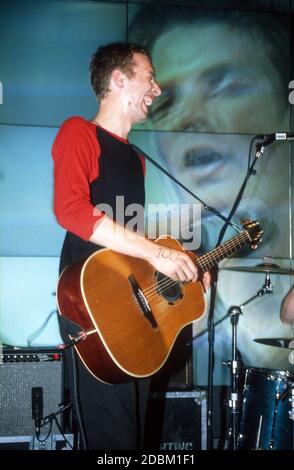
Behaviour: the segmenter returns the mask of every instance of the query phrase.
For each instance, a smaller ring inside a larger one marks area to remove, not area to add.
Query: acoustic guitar
[[[57,299],[59,314],[80,326],[84,340],[77,343],[74,347],[87,368],[96,378],[106,383],[121,383],[131,379],[147,377],[156,373],[165,363],[181,330],[187,325],[201,318],[205,312],[205,303],[203,287],[201,281],[194,283],[176,282],[157,271],[146,261],[105,249],[101,249],[85,259],[71,265],[64,270],[59,279],[57,289]],[[199,257],[193,252],[186,251],[197,267],[200,274],[212,268],[221,260],[236,252],[240,248],[248,244],[255,249],[261,238],[262,230],[258,222],[247,220],[243,225],[243,231],[231,239],[209,252]],[[155,243],[174,249],[183,250],[182,245],[174,238],[168,236],[159,238]]]

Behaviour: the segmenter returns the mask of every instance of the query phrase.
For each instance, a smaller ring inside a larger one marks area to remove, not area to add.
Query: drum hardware
[[[288,399],[290,406],[289,405],[288,415],[291,422],[291,450],[294,450],[294,379],[293,381],[289,382],[288,386],[285,391],[281,396],[281,400],[284,400],[288,395],[289,397]]]
[[[245,306],[257,298],[268,293],[273,293],[273,286],[270,279],[270,275],[267,271],[264,284],[260,290],[258,290],[256,294],[245,301],[242,305],[229,307],[226,317],[230,317],[232,328],[232,359],[225,365],[229,365],[231,370],[231,391],[230,398],[228,403],[230,411],[229,423],[224,448],[226,450],[238,450],[239,421],[240,403],[239,404],[238,388],[239,374],[241,369],[240,364],[240,354],[237,348],[237,327],[240,315]]]
[[[292,421],[294,421],[294,383],[292,383],[291,386],[291,395],[289,399],[290,405],[291,403],[291,408],[289,412],[289,416]]]
[[[288,349],[294,349],[294,338],[257,338],[253,340],[253,341],[266,345],[283,348]]]
[[[269,445],[269,449],[274,449],[275,443],[276,445],[275,440],[276,426],[278,410],[279,401],[284,394],[284,392],[281,396],[280,390],[278,390],[276,391],[275,400],[274,411],[272,428],[271,437]],[[281,381],[280,377],[278,380]]]
[[[247,304],[255,299],[264,295],[264,294],[273,293],[273,286],[271,282],[270,275],[269,273],[266,273],[265,282],[263,286],[255,295],[250,298],[239,307],[239,308],[243,309]],[[218,326],[221,323],[226,319],[228,318],[228,311],[226,314],[214,323],[214,327]],[[208,331],[206,329],[198,335],[194,336],[193,340],[194,339],[201,336]],[[228,268],[222,268],[225,269],[230,269]]]
[[[261,450],[260,446],[261,434],[262,425],[263,419],[263,415],[260,415],[259,423],[258,428],[257,434],[256,445],[255,449],[257,450]]]
[[[285,349],[290,349],[291,351],[289,355],[289,364],[293,364],[290,358],[294,351],[294,338],[255,338],[254,341],[265,345],[277,347]],[[294,450],[294,382],[292,382],[291,385],[288,385],[282,394],[283,395],[276,397],[282,401],[289,395],[288,400],[290,404],[290,409],[288,412],[289,418],[291,421],[292,432],[291,430],[292,438],[291,449]],[[279,395],[279,392],[276,393]]]
[[[294,349],[291,349],[289,354],[288,357],[288,361],[291,366],[291,370],[293,369],[294,361]]]
[[[265,262],[254,266],[232,266],[224,267],[220,268],[223,270],[236,271],[255,273],[262,273],[281,274],[294,275],[294,270],[289,268],[284,267],[280,267],[279,265],[269,262]]]

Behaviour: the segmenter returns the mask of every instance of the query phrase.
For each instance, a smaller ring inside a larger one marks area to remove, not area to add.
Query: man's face
[[[152,104],[155,98],[160,95],[161,91],[155,80],[155,75],[153,67],[145,55],[139,53],[134,55],[133,59],[134,63],[133,69],[134,75],[129,78],[127,78],[125,92],[125,100],[126,110],[133,125],[137,122],[144,121],[147,117],[149,110],[149,108]]]
[[[276,132],[282,130],[287,117],[287,111],[281,90],[279,74],[269,59],[269,46],[258,37],[247,34],[227,25],[214,23],[208,25],[176,26],[162,34],[155,43],[152,54],[155,67],[158,73],[157,77],[163,93],[152,109],[153,128],[160,130],[189,130],[199,132],[227,132],[256,134]]]
[[[264,53],[267,44],[258,43],[259,39],[241,35],[225,26],[215,24],[188,28],[176,27],[162,35],[155,44],[153,51],[154,63],[158,72],[158,79],[163,92],[152,108],[150,115],[153,129],[166,131],[155,133],[155,143],[160,155],[171,171],[180,181],[199,196],[208,204],[225,213],[229,211],[238,192],[247,169],[249,146],[252,134],[267,133],[289,128],[288,111],[281,96],[281,86],[278,73]],[[286,171],[285,160],[273,155],[269,158],[272,148],[267,150],[267,158],[258,164],[259,180],[252,180],[240,206],[240,213],[255,212],[257,218],[265,215],[267,203],[270,208],[280,200]],[[196,202],[177,188],[180,201]],[[267,178],[271,179],[274,174],[276,179],[276,186],[269,191],[270,184]],[[245,199],[255,198],[251,205]]]

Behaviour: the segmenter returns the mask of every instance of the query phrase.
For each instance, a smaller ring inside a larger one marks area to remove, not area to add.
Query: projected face
[[[237,27],[216,23],[202,25],[202,24],[175,26],[161,34],[155,42],[152,52],[153,61],[157,72],[157,79],[162,89],[162,94],[152,109],[153,127],[158,130],[169,130],[205,132],[227,132],[256,134],[274,132],[281,129],[287,115],[285,101],[282,97],[282,87],[278,71],[272,63],[270,57],[270,48],[256,35],[248,35]]]
[[[289,106],[281,77],[288,77],[287,38],[287,29],[271,27],[271,22],[263,21],[265,15],[252,14],[253,23],[248,13],[236,15],[240,20],[234,23],[231,15],[228,20],[218,11],[208,16],[203,11],[194,9],[175,20],[177,11],[169,12],[168,8],[161,14],[163,31],[150,34],[151,53],[162,93],[153,106],[150,115],[150,128],[156,131],[150,135],[151,153],[154,148],[162,164],[179,180],[208,204],[227,215],[231,209],[247,170],[249,147],[252,136],[289,130]],[[260,221],[264,230],[263,241],[253,257],[269,256],[288,259],[289,255],[289,206],[288,183],[289,148],[287,144],[276,144],[268,147],[255,166],[257,173],[251,177],[238,209],[234,222],[239,224],[240,217],[250,216]],[[270,351],[254,342],[253,338],[289,336],[278,318],[283,278],[273,279],[275,294],[246,307],[239,329],[238,343],[245,363],[255,367],[285,368],[284,356],[274,349]],[[263,282],[263,273],[246,273],[220,270],[217,299],[214,314],[215,322],[225,315],[230,305],[239,305],[254,294]],[[231,326],[228,319],[216,328],[215,345],[215,363],[214,384],[230,383],[229,372],[222,366],[222,360],[229,360],[231,353]],[[207,384],[208,335],[202,335],[194,341],[195,384]],[[201,224],[202,233],[201,248],[205,253],[215,246],[223,221],[203,210]],[[163,182],[160,188],[164,197],[183,202],[195,203],[194,199],[174,184],[170,192],[168,184],[165,192]],[[195,335],[205,331],[207,324],[207,313],[201,321],[194,324]],[[280,52],[283,48],[277,39],[283,37],[281,31],[285,33],[285,58]],[[249,261],[242,253],[235,265],[243,265]],[[263,40],[261,30],[263,26],[268,40]],[[236,235],[232,230],[226,237]],[[281,61],[272,58],[274,53]],[[148,29],[143,33],[149,38]]]
[[[173,132],[155,132],[154,139],[160,155],[171,171],[183,184],[196,193],[207,203],[225,214],[230,210],[246,173],[251,134],[268,133],[288,128],[288,109],[282,94],[282,86],[279,73],[270,60],[270,46],[264,45],[259,36],[255,37],[223,23],[212,23],[203,25],[176,26],[162,33],[154,44],[152,55],[162,93],[155,103],[151,113],[153,129]],[[266,149],[266,156],[258,164],[258,182],[252,178],[240,205],[237,220],[245,216],[265,220],[266,235],[264,241],[271,239],[273,243],[278,230],[278,224],[273,215],[274,207],[281,209],[281,201],[287,200],[284,184],[287,178],[287,159],[281,157],[281,147],[271,147]],[[221,222],[214,219],[211,227],[204,225],[212,244],[212,232],[217,233]],[[189,197],[177,188],[179,199],[187,201]],[[280,235],[287,247],[287,229]],[[274,174],[275,188],[270,182]]]
[[[245,135],[172,132],[157,132],[154,137],[158,152],[169,171],[173,174],[189,189],[201,198],[204,202],[220,211],[223,215],[227,215],[232,207],[247,172],[248,158],[250,143],[252,136]],[[239,205],[234,221],[239,225],[241,219],[249,217],[258,220],[262,223],[264,230],[263,242],[258,252],[271,253],[271,256],[288,256],[289,239],[287,182],[288,178],[288,144],[277,144],[266,148],[265,154],[258,161],[255,167],[258,173],[250,178],[245,192]],[[218,233],[223,222],[210,212],[202,210],[202,227],[203,231],[202,246],[205,250],[212,248],[216,242]],[[195,199],[176,185],[173,185],[178,201],[186,203],[195,203]],[[252,154],[252,161],[254,154],[254,147]]]

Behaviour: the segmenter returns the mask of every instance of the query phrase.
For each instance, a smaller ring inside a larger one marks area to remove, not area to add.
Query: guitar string
[[[169,278],[167,278],[165,285],[163,282],[158,290],[158,284],[156,289],[152,287],[152,291],[147,294],[145,294],[145,296],[147,300],[151,300],[157,296],[157,294],[161,295],[165,290],[178,284],[182,284],[182,281],[178,280],[179,281],[175,281]]]
[[[147,298],[150,300],[155,296],[160,293],[158,291],[158,287],[161,292],[162,292],[173,285],[175,285],[182,282],[183,281],[175,281],[167,277],[167,278],[160,282],[156,284],[157,288],[154,287],[154,285],[150,286],[146,289],[142,291],[146,297],[146,299],[149,294],[152,296]],[[207,265],[210,269],[215,263],[215,261],[218,261],[218,257],[214,256],[212,257],[210,253],[209,256],[205,255],[204,255],[196,261],[198,265],[203,271]],[[205,258],[211,258],[206,264],[204,261],[204,266],[202,266],[202,260],[205,261],[204,257]],[[219,250],[218,251],[228,254],[228,250],[225,250],[225,252],[223,249]],[[210,266],[210,261],[212,264],[212,266]],[[224,253],[219,253],[222,255]],[[220,259],[223,257],[221,255]],[[239,245],[242,246],[242,243]]]
[[[209,268],[214,266],[216,261],[217,262],[223,258],[223,255],[231,254],[236,250],[237,246],[242,246],[247,238],[247,233],[245,232],[230,240],[223,245],[200,257],[197,261],[198,266],[203,270],[208,267]],[[165,279],[157,283],[155,288],[152,284],[141,292],[146,296],[147,300],[151,300],[172,286],[181,283],[182,285],[182,281],[175,281],[167,277]],[[158,292],[158,288],[160,288],[161,292]],[[210,262],[212,264],[210,267]]]
[[[249,234],[245,231],[240,234],[232,239],[227,241],[221,246],[216,248],[209,253],[206,254],[197,259],[195,262],[201,269],[203,271],[215,265],[215,263],[219,261],[229,254],[231,254],[235,252],[238,246],[241,247],[245,245],[248,241],[248,239],[252,241],[248,235]],[[173,285],[179,284],[184,285],[190,283],[190,281],[186,282],[180,281],[174,281],[167,277],[165,280],[161,281],[157,284],[157,290],[153,285],[146,289],[142,291],[144,293],[148,291],[148,295],[150,295],[147,300],[151,300],[166,290]],[[161,293],[158,292],[158,286],[160,286]],[[212,264],[210,267],[210,263]]]
[[[162,293],[171,287],[177,285],[177,284],[181,284],[182,286],[187,284],[191,282],[175,281],[171,280],[173,279],[168,278],[163,282],[158,283],[157,288],[153,288],[155,287],[153,285],[150,290],[150,287],[149,290],[148,294],[145,294],[146,300],[150,301],[158,296],[156,295],[162,295]],[[160,285],[160,289],[158,289],[158,285]]]
[[[165,281],[161,281],[161,282],[157,284],[157,288],[153,288],[155,287],[150,285],[148,294],[145,294],[145,293],[147,289],[142,291],[148,301],[152,300],[158,296],[156,295],[162,295],[162,293],[171,287],[175,286],[176,285],[181,284],[181,288],[183,286],[191,283],[191,281],[175,281],[167,277]],[[198,267],[200,267],[202,271],[206,268],[204,264],[204,269],[201,267],[201,263],[198,263]],[[159,284],[160,285],[160,289],[158,289]],[[156,302],[157,304],[160,300],[160,299]]]
[[[223,258],[223,254],[230,254],[234,252],[235,250],[233,249],[233,251],[227,249],[225,250],[224,251],[223,247],[219,247],[220,249],[216,251],[220,252],[217,257],[216,255],[215,257],[215,253],[208,253],[204,255],[197,259],[195,263],[203,270],[207,267],[209,268],[214,266],[216,261],[217,262]],[[174,281],[167,277],[163,280],[157,283],[158,288],[159,287],[164,287],[167,281],[168,282],[180,282],[178,281]],[[154,289],[154,285],[150,285],[150,286],[143,290],[142,292],[145,294],[151,293]],[[226,244],[228,245],[233,241],[231,240]],[[236,242],[233,247],[231,248],[237,248],[236,247]],[[237,245],[242,246],[242,242]],[[220,257],[219,259],[219,255],[221,255]],[[211,262],[211,267],[210,265]]]
[[[171,282],[179,282],[180,280],[175,281],[167,276],[164,276],[164,279],[156,283],[155,283],[158,289],[159,286],[160,290],[163,286],[164,287]],[[153,293],[154,290],[158,290],[154,288],[154,284],[153,284],[146,288],[147,289],[142,290],[143,294],[146,295]]]
[[[211,268],[215,263],[215,261],[218,261],[218,256],[212,256],[211,254],[207,254],[197,259],[195,263],[203,270],[207,267]],[[164,287],[167,282],[169,283],[170,281],[178,283],[180,281],[174,281],[167,277],[163,280],[157,283],[157,286],[161,288],[162,287]],[[154,289],[154,287],[155,286],[151,285],[142,291],[144,294],[148,294],[152,292]],[[225,250],[224,253],[228,254],[228,250]],[[207,257],[208,261],[206,262],[205,263]],[[213,264],[210,266],[210,262]],[[222,251],[224,250],[220,250],[218,251]]]
[[[173,281],[171,282],[163,288],[160,288],[160,292],[159,293],[156,289],[154,292],[154,293],[146,297],[147,300],[150,301],[157,297],[157,295],[162,295],[162,293],[168,289],[173,285],[174,286],[178,284],[181,284],[181,288],[183,285],[182,281],[175,281],[171,280]],[[158,299],[158,302],[155,303],[157,303],[162,299]]]

